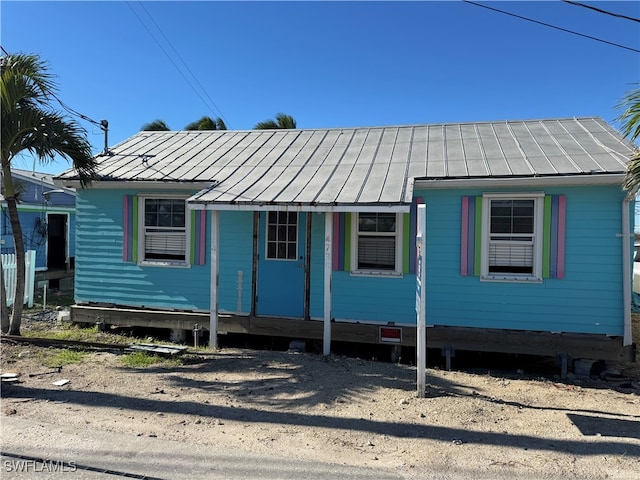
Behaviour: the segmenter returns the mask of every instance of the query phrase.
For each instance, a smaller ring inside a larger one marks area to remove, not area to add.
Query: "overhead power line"
[[[63,102],[53,91],[50,91],[46,94],[56,100],[65,111],[70,114],[95,125],[99,127],[103,132],[105,136],[105,140],[104,153],[108,152],[108,148],[107,144],[108,138],[108,121],[106,120],[97,121],[75,110]],[[3,46],[0,45],[0,48],[4,54],[8,56],[10,55]]]
[[[630,47],[605,40],[592,36],[584,34],[546,23],[502,10],[468,0],[462,0],[466,3],[500,13],[527,21],[572,34],[610,45],[635,52],[640,54],[640,50]]]
[[[640,19],[608,11],[589,5],[569,0],[560,0],[569,4],[593,10],[597,12],[605,14],[619,18],[628,20],[640,23]]]
[[[190,87],[208,108],[211,109],[214,115],[218,115],[222,118],[226,125],[231,126],[219,108],[210,96],[192,71],[160,27],[143,4],[139,2],[140,6],[145,12],[162,36],[166,42],[171,48],[176,56],[184,66],[188,72],[200,89],[199,92],[190,80],[186,76],[156,37],[152,31],[148,27],[131,5],[130,2],[126,2],[129,7],[136,17],[156,43]],[[206,100],[200,92],[201,90],[207,98]]]

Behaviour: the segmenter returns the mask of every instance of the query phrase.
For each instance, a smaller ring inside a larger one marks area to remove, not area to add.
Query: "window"
[[[402,215],[394,213],[384,213],[366,212],[352,216],[357,222],[354,229],[355,237],[356,253],[353,257],[352,269],[359,271],[401,272],[401,242],[399,238],[402,227]]]
[[[483,278],[504,280],[508,279],[538,281],[542,276],[542,235],[543,195],[506,195],[486,194],[483,199],[483,229],[486,233],[483,237],[482,274]]]
[[[187,255],[187,233],[185,203],[184,198],[154,198],[144,197],[142,201],[142,216],[144,220],[142,228],[143,242],[143,261],[162,262],[177,262],[186,263]]]
[[[298,217],[297,212],[275,212],[271,211],[267,213],[267,250],[266,259],[272,259],[297,260]]]

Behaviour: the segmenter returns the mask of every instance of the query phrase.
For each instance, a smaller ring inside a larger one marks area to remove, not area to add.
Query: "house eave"
[[[614,173],[610,174],[559,175],[547,176],[505,177],[451,178],[416,178],[414,186],[415,190],[426,189],[442,189],[475,187],[480,188],[501,186],[508,187],[581,186],[595,186],[618,185],[622,186],[625,175],[624,173]]]
[[[192,210],[231,211],[284,211],[315,212],[319,213],[326,212],[389,212],[408,213],[410,210],[410,204],[385,204],[381,203],[369,204],[316,204],[294,203],[250,203],[246,202],[240,203],[209,203],[187,200],[187,209]]]
[[[178,181],[174,182],[162,181],[147,181],[125,180],[119,180],[109,181],[99,180],[93,182],[85,188],[96,189],[156,189],[160,188],[170,190],[192,190],[196,189],[201,190],[210,187],[213,182],[207,181]],[[55,178],[54,183],[56,186],[83,189],[78,179],[67,179]]]

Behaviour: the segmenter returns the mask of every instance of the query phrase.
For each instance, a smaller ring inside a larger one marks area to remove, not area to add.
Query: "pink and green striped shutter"
[[[207,214],[205,210],[191,211],[190,258],[190,263],[193,265],[205,265],[206,261],[206,216]]]
[[[476,197],[464,196],[462,200],[461,245],[461,268],[460,272],[462,276],[480,276],[481,244],[482,210],[482,197]]]
[[[410,209],[410,213],[404,214],[403,223],[403,243],[403,273],[416,273],[416,245],[417,223],[417,206],[424,203],[422,196],[413,199]]]
[[[333,271],[350,271],[352,246],[351,245],[351,219],[352,213],[334,213],[333,219],[334,223],[333,230],[334,234],[333,251]],[[402,273],[415,273],[416,269],[415,247],[415,243],[417,212],[417,204],[423,203],[423,198],[414,198],[411,207],[410,213],[404,214],[403,221],[402,268]]]
[[[134,195],[123,196],[123,262],[137,263],[138,258],[138,197]],[[206,211],[191,211],[191,218],[190,245],[190,263],[193,265],[205,265],[206,261]]]
[[[566,195],[549,195],[544,197],[543,239],[543,249],[542,274],[543,278],[564,278],[565,270],[565,241],[566,219]],[[466,197],[462,198],[461,233],[461,267],[460,271],[462,276],[480,276],[480,267],[482,224],[482,197]]]
[[[560,279],[564,278],[565,272],[565,241],[566,219],[566,199],[565,195],[551,195],[545,196],[544,203],[543,251],[543,277]]]
[[[333,213],[333,219],[334,223],[333,228],[334,241],[333,242],[333,271],[350,271],[351,247],[351,213],[339,212],[341,213]]]
[[[134,195],[125,195],[123,198],[123,261],[136,263],[138,256],[138,198]]]

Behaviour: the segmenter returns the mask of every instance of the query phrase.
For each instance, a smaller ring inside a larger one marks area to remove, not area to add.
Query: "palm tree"
[[[0,142],[0,156],[4,191],[14,242],[17,266],[17,282],[11,319],[3,319],[1,325],[2,331],[15,335],[19,335],[23,307],[25,266],[25,255],[23,237],[17,209],[16,191],[11,172],[11,161],[21,152],[28,152],[36,157],[43,164],[53,161],[57,155],[71,161],[83,187],[89,184],[95,174],[96,164],[86,132],[77,122],[66,118],[51,105],[53,99],[57,100],[55,94],[57,87],[53,81],[53,76],[48,70],[48,64],[35,55],[27,54],[6,54],[0,58],[1,95]]]
[[[158,119],[143,125],[141,128],[141,131],[170,131],[170,129],[164,120],[163,120]]]
[[[225,123],[220,117],[213,118],[206,116],[202,116],[199,120],[192,122],[185,126],[184,130],[191,131],[225,130],[227,130],[227,127]]]
[[[629,138],[633,142],[640,137],[640,87],[628,92],[617,107],[623,111],[617,119],[622,122],[621,128],[623,135]],[[624,183],[624,188],[628,190],[632,195],[636,195],[640,187],[640,150],[637,147],[629,162]]]
[[[254,127],[254,129],[296,129],[296,123],[295,119],[291,116],[283,113],[277,113],[275,116],[275,120],[271,119],[257,123]]]

